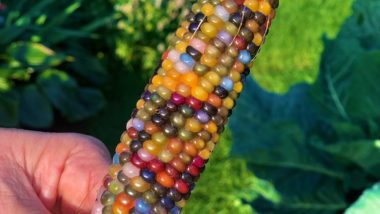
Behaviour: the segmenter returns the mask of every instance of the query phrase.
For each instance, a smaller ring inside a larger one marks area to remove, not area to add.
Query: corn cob
[[[232,111],[236,100],[243,88],[243,82],[250,71],[249,66],[259,50],[278,6],[278,0],[199,0],[192,7],[191,11],[176,32],[171,42],[171,46],[163,55],[159,65],[136,106],[118,145],[111,165],[93,210],[93,214],[154,213],[160,214],[171,213],[179,213],[188,199],[216,144]]]

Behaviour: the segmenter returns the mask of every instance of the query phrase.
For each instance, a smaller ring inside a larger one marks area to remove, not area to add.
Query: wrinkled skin
[[[79,213],[83,214],[91,212],[91,208],[97,196],[103,178],[107,171],[107,166],[110,162],[110,158],[107,150],[103,144],[93,137],[77,134],[66,133],[64,134],[46,133],[0,128],[0,213],[27,214],[44,214],[51,213],[74,214]]]

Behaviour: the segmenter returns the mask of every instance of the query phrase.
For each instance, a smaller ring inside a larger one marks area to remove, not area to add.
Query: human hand
[[[109,153],[103,144],[96,139],[89,136],[77,134],[59,134],[36,132],[11,129],[4,129],[0,128],[0,213],[25,214],[34,214],[57,213],[67,214],[90,213],[103,178],[107,171],[107,167],[110,161]]]

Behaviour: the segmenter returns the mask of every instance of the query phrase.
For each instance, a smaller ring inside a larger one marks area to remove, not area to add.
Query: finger
[[[46,214],[50,213],[46,208],[41,202],[38,197],[33,188],[30,184],[27,177],[23,171],[18,165],[13,163],[9,160],[3,157],[1,161],[0,172],[0,213],[6,213],[23,214],[27,213],[34,214]]]
[[[107,168],[110,161],[110,156],[105,146],[98,140],[89,136],[78,134],[58,134],[29,131],[24,131],[12,129],[0,129],[0,147],[8,147],[6,150],[10,151],[7,156],[14,160],[20,167],[24,169],[29,182],[44,206],[55,213],[89,213],[96,197],[97,191],[104,176],[107,172]]]
[[[76,147],[70,151],[69,157],[66,161],[64,170],[62,173],[58,189],[59,195],[61,199],[60,204],[62,213],[90,213],[91,209],[94,204],[98,191],[103,179],[107,172],[110,161],[109,152],[99,140],[85,135],[75,135],[73,136],[59,138],[67,141],[76,142]],[[60,142],[63,144],[66,142]]]

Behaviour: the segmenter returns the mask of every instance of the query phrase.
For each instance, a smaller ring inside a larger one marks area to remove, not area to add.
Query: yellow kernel
[[[255,12],[259,9],[259,2],[256,0],[246,0],[244,3],[244,5],[250,9],[251,10]]]
[[[210,18],[209,16],[207,20],[209,20],[207,21],[215,25],[215,26],[219,31],[225,24],[225,22],[217,16],[215,15],[211,15]]]
[[[210,156],[210,151],[206,149],[204,149],[200,151],[198,155],[203,159],[206,160],[208,160]]]
[[[186,51],[186,49],[188,45],[189,44],[183,41],[181,41],[177,43],[175,47],[177,51],[179,51],[181,53],[185,53]]]
[[[209,23],[205,23],[201,25],[201,30],[204,34],[210,38],[214,38],[217,34],[218,30],[214,24]]]
[[[258,23],[254,20],[248,20],[245,25],[249,30],[255,33],[258,32],[260,27]]]
[[[256,46],[260,46],[262,44],[263,38],[261,34],[260,33],[256,33],[255,32],[253,41]]]
[[[238,92],[236,93],[241,93],[241,92],[243,89],[243,84],[240,82],[236,83],[235,83],[234,87],[234,91]]]
[[[271,13],[272,8],[269,2],[265,1],[262,1],[260,4],[259,8],[259,12],[260,12],[267,16]]]
[[[179,79],[181,76],[181,74],[174,69],[170,69],[172,70],[167,71],[167,76],[170,77],[175,80]]]
[[[193,87],[197,85],[198,85],[199,79],[198,75],[193,72],[189,72],[181,76],[181,82],[191,87]]]
[[[133,177],[130,181],[129,185],[136,191],[142,193],[146,191],[150,188],[150,184],[147,182],[142,178],[138,176],[134,177]]]
[[[220,137],[221,136],[217,133],[213,133],[212,136],[212,141],[217,142],[219,141]]]
[[[164,86],[158,86],[157,89],[158,96],[159,95],[166,100],[169,100],[171,97],[171,90],[167,88]],[[165,81],[166,76],[164,79]]]
[[[191,118],[186,121],[186,123],[185,128],[190,131],[196,133],[200,131],[201,131],[202,127],[201,123],[196,119],[195,118]]]
[[[216,142],[217,143],[219,142],[208,141],[210,142],[207,142],[206,148],[211,152],[215,149]]]
[[[142,109],[144,105],[145,101],[143,99],[139,99],[137,103],[136,104],[136,108],[138,109]]]
[[[203,5],[201,9],[201,11],[204,15],[209,16],[213,14],[214,12],[214,6],[212,4],[208,3],[207,3]]]
[[[210,121],[206,124],[205,125],[205,129],[210,133],[216,133],[217,131],[217,127],[215,123],[211,121]]]
[[[155,92],[157,87],[155,85],[151,84],[150,84],[147,89],[148,89],[148,91],[153,93],[154,92]]]
[[[178,84],[179,83],[175,80],[169,77],[164,77],[163,80],[162,86],[163,85],[167,88],[171,90],[173,92],[175,91]]]
[[[210,41],[210,37],[201,31],[199,31],[196,33],[196,37],[201,40],[205,43],[209,43]]]
[[[115,179],[116,178],[118,173],[121,169],[121,165],[117,164],[113,164],[109,167],[108,171],[109,170],[108,174],[113,178]]]
[[[233,82],[237,82],[240,81],[241,77],[240,73],[236,71],[231,71],[229,75],[229,77]]]
[[[162,150],[159,155],[158,157],[162,162],[166,163],[170,162],[173,158],[173,154],[170,151],[166,150]]]
[[[183,199],[178,202],[176,202],[176,205],[181,208],[183,208],[186,204],[186,200]]]
[[[143,145],[144,149],[145,149],[149,152],[154,155],[158,155],[159,154],[161,149],[159,145],[153,141],[152,140],[148,140],[146,141],[145,141]]]
[[[165,71],[169,71],[169,70],[173,69],[174,65],[174,63],[167,59],[165,59],[162,63],[162,67]]]
[[[201,11],[201,5],[198,3],[194,3],[196,4],[193,4],[192,8],[192,12],[195,14],[196,14]]]
[[[184,21],[181,23],[181,27],[185,29],[186,33],[188,28],[189,27],[190,23],[189,21]]]
[[[201,62],[202,64],[207,66],[210,67],[214,67],[216,66],[218,62],[217,59],[209,55],[204,54],[201,58]]]
[[[152,80],[152,84],[155,86],[158,86],[163,84],[163,78],[161,76],[157,75],[155,75]]]
[[[131,139],[127,133],[128,132],[123,132],[122,136],[121,134],[120,142],[129,146]]]
[[[211,83],[215,86],[219,85],[221,80],[220,76],[215,72],[213,71],[209,71],[211,72],[206,73],[204,77]],[[240,77],[240,74],[239,75]]]
[[[205,89],[200,86],[195,86],[197,87],[193,87],[191,91],[192,96],[197,99],[202,101],[206,101],[208,97],[208,93]]]
[[[228,97],[226,97],[223,101],[223,106],[229,109],[232,109],[234,105],[234,100],[232,98]]]
[[[186,32],[183,37],[183,39],[182,37],[183,41],[188,42],[190,42],[191,37],[192,39],[193,34],[189,32]]]
[[[182,27],[180,29],[179,27],[177,31],[176,32],[176,36],[182,39],[183,37],[187,32],[186,28]]]
[[[200,138],[196,138],[192,140],[191,141],[198,150],[199,150],[203,149],[206,145],[204,140]]]
[[[205,51],[205,54],[209,55],[216,58],[219,58],[221,54],[221,52],[216,46],[212,45],[208,45]]]
[[[163,68],[159,68],[157,72],[158,75],[162,76],[166,76],[166,72]]]
[[[229,22],[228,21],[225,25],[224,30],[225,28],[225,31],[231,35],[236,35],[238,31],[238,29],[233,23]]]
[[[205,90],[209,93],[213,92],[214,88],[215,88],[213,84],[209,81],[203,77],[202,77],[199,82],[199,85]]]
[[[179,84],[176,89],[176,92],[182,96],[187,97],[189,96],[191,92],[191,88],[185,84]]]

